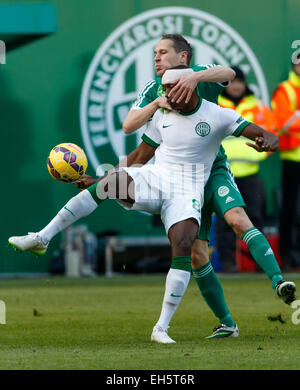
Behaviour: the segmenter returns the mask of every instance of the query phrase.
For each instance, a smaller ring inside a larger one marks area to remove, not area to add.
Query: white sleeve
[[[152,119],[153,120],[148,121],[146,125],[146,129],[142,137],[143,141],[147,143],[152,146],[157,147],[161,144],[162,140],[160,131],[157,127],[157,116],[155,113]]]
[[[249,122],[247,121],[234,110],[230,108],[223,108],[219,106],[218,106],[220,117],[221,126],[223,127],[225,135],[225,137],[232,135],[237,137],[240,136],[244,128],[248,125],[249,125]]]

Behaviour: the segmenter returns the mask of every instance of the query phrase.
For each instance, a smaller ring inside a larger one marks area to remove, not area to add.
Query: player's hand
[[[176,102],[177,104],[183,101],[184,99],[185,103],[188,103],[197,85],[194,74],[189,74],[191,75],[180,77],[174,84],[174,85],[169,93],[168,97],[169,101],[173,103]]]
[[[264,137],[256,137],[255,140],[255,144],[248,142],[245,143],[250,147],[254,148],[256,151],[261,152],[272,152],[277,150],[279,145],[279,140],[277,136],[275,134],[271,133],[267,133]]]
[[[75,182],[75,184],[80,191],[81,191],[89,187],[98,181],[92,177],[88,175],[84,175],[83,177]]]
[[[161,108],[166,109],[170,111],[173,110],[169,103],[168,102],[167,98],[165,97],[158,97],[155,101],[157,104],[158,108]]]

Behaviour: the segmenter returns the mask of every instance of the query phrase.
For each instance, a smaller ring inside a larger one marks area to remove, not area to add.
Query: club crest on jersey
[[[193,47],[193,63],[198,64],[219,64],[227,66],[230,64],[239,66],[252,81],[250,86],[257,96],[267,103],[269,98],[266,82],[261,68],[253,52],[245,40],[230,26],[222,20],[211,14],[194,8],[172,6],[157,8],[143,12],[125,21],[114,29],[111,33],[100,45],[87,71],[82,88],[80,104],[80,124],[83,142],[90,164],[100,176],[105,170],[101,165],[105,163],[116,165],[121,157],[127,155],[138,146],[145,127],[132,134],[126,135],[122,130],[122,125],[133,103],[138,98],[142,97],[137,95],[142,88],[151,88],[155,75],[153,63],[153,52],[155,46],[163,34],[181,34],[188,40]],[[206,123],[198,124],[196,131],[199,136],[204,137],[209,134],[210,126]],[[163,96],[164,92],[161,86],[157,92],[159,96]]]
[[[218,189],[218,194],[221,198],[222,197],[226,196],[229,192],[229,188],[226,186],[220,186]]]
[[[199,136],[204,137],[208,135],[210,133],[211,129],[210,125],[206,122],[200,122],[196,125],[195,130],[196,132]]]

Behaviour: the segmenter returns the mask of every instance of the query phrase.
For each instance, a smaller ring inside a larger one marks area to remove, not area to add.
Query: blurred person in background
[[[228,137],[222,143],[230,163],[231,170],[235,178],[236,183],[241,193],[246,205],[248,215],[254,226],[261,231],[264,226],[264,214],[265,194],[263,182],[258,175],[259,169],[259,163],[267,158],[267,153],[259,153],[254,149],[248,147],[243,137],[233,139],[233,137]],[[272,132],[276,132],[276,122],[273,114],[269,107],[256,97],[249,87],[244,74],[242,70],[237,67],[232,67],[236,74],[235,79],[227,86],[219,97],[219,106],[233,109],[250,122],[253,122],[266,130]],[[235,255],[236,243],[236,236],[224,219],[217,217],[216,228],[216,236],[217,246],[222,262],[222,272],[236,272],[237,270]],[[232,202],[235,200],[228,197],[226,202]],[[226,196],[226,194],[218,194],[221,196]]]
[[[272,108],[278,123],[278,134],[280,141],[279,147],[282,164],[282,192],[280,222],[280,248],[283,265],[283,268],[287,271],[294,269],[300,270],[300,206],[299,202],[300,190],[300,54],[299,54],[289,73],[288,79],[279,84],[272,97]]]

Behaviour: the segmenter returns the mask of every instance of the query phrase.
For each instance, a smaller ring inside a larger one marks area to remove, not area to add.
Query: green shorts
[[[204,190],[204,203],[201,212],[201,224],[198,236],[198,239],[209,241],[210,237],[211,221],[213,212],[215,212],[219,217],[224,218],[225,212],[235,207],[245,207],[245,204],[241,194],[238,189],[231,170],[222,166],[217,168],[212,172]]]

